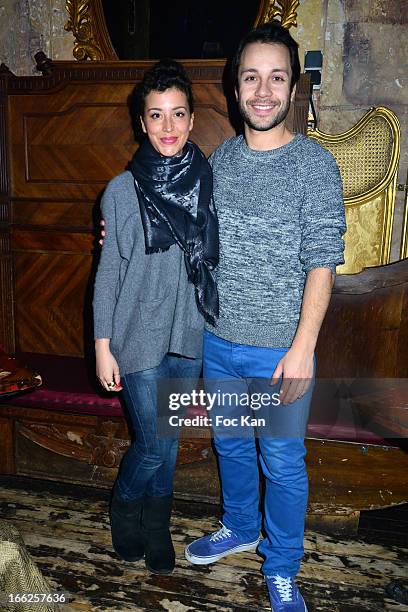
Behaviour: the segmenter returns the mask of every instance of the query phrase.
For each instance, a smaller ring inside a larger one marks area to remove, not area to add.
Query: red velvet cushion
[[[105,393],[98,383],[94,374],[82,358],[65,357],[30,353],[21,353],[17,355],[21,363],[25,364],[32,370],[41,374],[44,385],[40,388],[13,398],[13,405],[53,410],[70,413],[75,413],[105,416],[123,416],[123,411],[119,399],[119,393]]]
[[[91,364],[87,365],[86,361],[81,358],[66,357],[28,353],[21,353],[17,355],[22,364],[26,364],[31,370],[36,371],[42,376],[43,384],[41,388],[23,394],[12,399],[13,405],[54,410],[63,412],[96,415],[111,417],[124,415],[119,398],[120,394],[103,392],[97,381]],[[334,418],[332,424],[327,412],[319,407],[312,410],[307,432],[307,436],[313,438],[376,444],[390,444],[381,437],[371,431],[362,428],[341,418]],[[188,411],[189,416],[200,414],[207,414],[205,408],[191,407]]]

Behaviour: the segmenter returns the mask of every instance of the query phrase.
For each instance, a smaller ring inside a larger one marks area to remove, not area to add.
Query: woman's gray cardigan
[[[148,369],[158,365],[166,353],[170,352],[193,358],[201,358],[202,348],[203,318],[197,309],[193,284],[188,282],[183,253],[177,245],[172,245],[168,251],[146,255],[143,229],[133,176],[127,171],[110,180],[103,197],[101,207],[106,229],[106,233],[96,277],[93,302],[95,338],[110,338],[110,350],[118,362],[121,375]]]

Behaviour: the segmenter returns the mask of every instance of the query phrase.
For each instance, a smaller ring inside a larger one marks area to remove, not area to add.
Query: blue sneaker
[[[226,527],[221,523],[222,527],[221,529],[209,535],[199,538],[186,547],[185,552],[185,556],[187,560],[194,564],[201,564],[203,565],[213,563],[230,554],[246,551],[254,551],[258,546],[260,539],[259,537],[255,540],[251,542],[244,541],[241,537]]]
[[[279,575],[275,575],[271,576],[266,576],[266,583],[268,588],[272,612],[307,612],[307,608],[303,598],[293,578],[287,577],[283,577]]]

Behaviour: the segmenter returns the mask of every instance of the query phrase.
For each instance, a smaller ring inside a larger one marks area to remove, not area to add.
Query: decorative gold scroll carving
[[[78,60],[114,60],[118,58],[110,39],[105,20],[101,0],[66,0],[66,9],[69,15],[69,19],[65,26],[66,31],[72,31],[75,41],[73,53],[74,57]]]
[[[282,26],[288,29],[293,26],[297,28],[297,9],[300,3],[300,0],[263,0],[260,4],[259,11],[254,26],[257,27],[269,21],[275,20],[280,21]]]
[[[102,59],[102,51],[100,46],[97,42],[94,33],[94,26],[90,9],[90,0],[66,0],[66,8],[69,15],[69,19],[65,26],[65,31],[72,31],[75,41],[73,52],[74,57],[78,60],[83,60],[87,59],[98,60]]]
[[[91,457],[89,462],[94,465],[102,466],[110,468],[118,468],[120,464],[123,455],[127,450],[129,446],[129,441],[118,437],[120,424],[109,421],[101,423],[101,434],[89,433],[84,439],[84,443],[91,451]]]

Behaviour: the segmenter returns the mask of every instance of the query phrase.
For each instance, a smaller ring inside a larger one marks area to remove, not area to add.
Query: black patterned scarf
[[[197,307],[207,321],[214,324],[219,313],[218,294],[212,271],[218,265],[219,253],[218,222],[212,196],[212,171],[203,153],[193,142],[187,141],[181,155],[169,157],[163,156],[146,139],[136,153],[128,168],[134,177],[144,231],[146,254],[168,250],[171,245],[176,244],[183,250],[188,278],[194,284]]]

